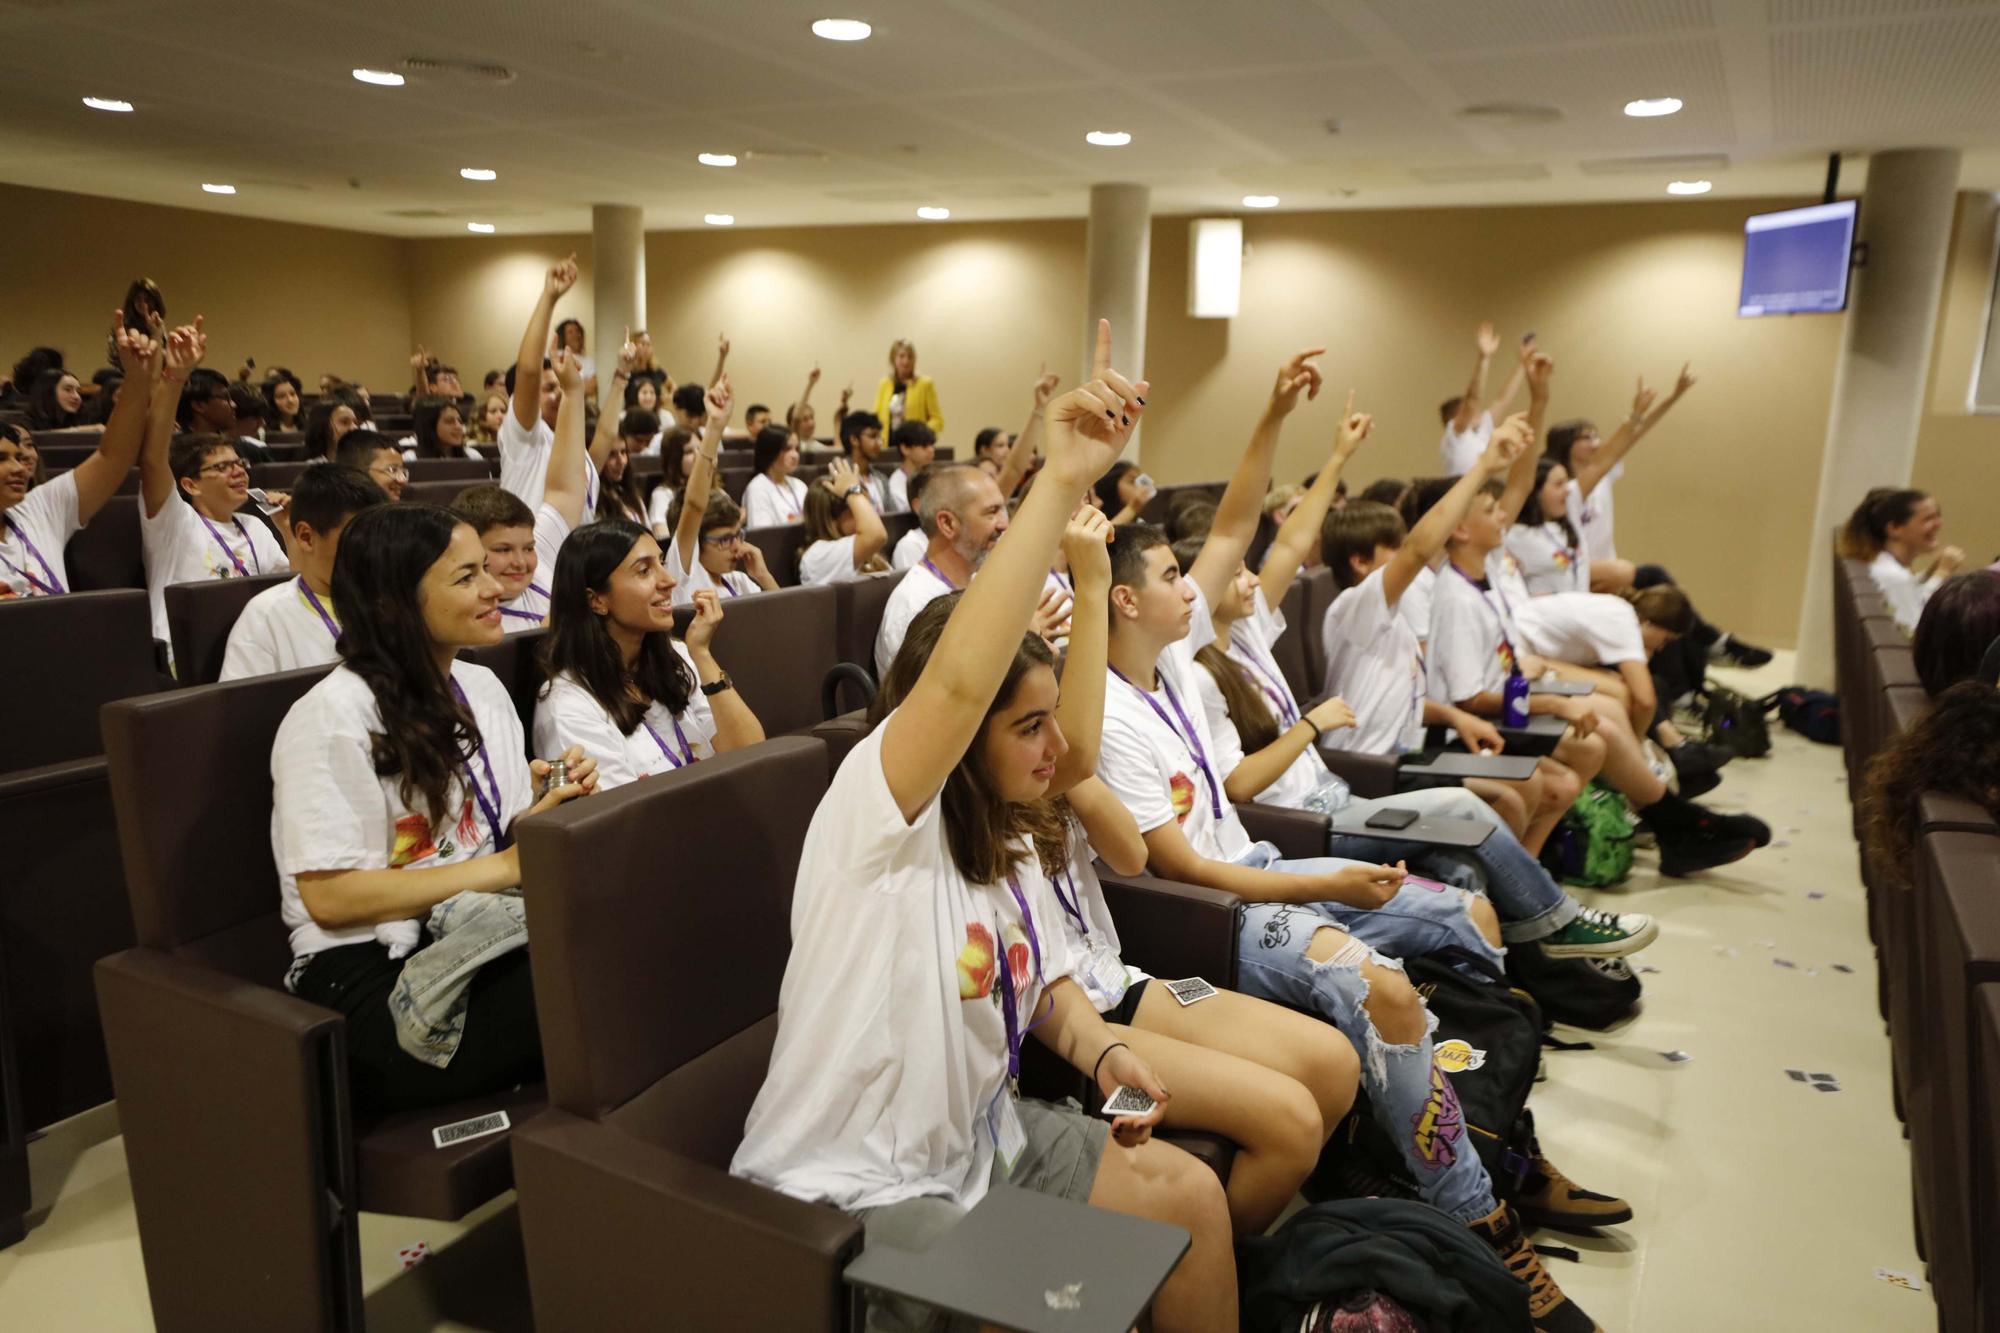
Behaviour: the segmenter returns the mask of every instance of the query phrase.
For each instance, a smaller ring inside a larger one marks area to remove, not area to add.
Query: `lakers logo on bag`
[[[1434,1059],[1437,1067],[1450,1074],[1457,1074],[1482,1068],[1486,1060],[1486,1051],[1472,1046],[1462,1039],[1452,1038],[1439,1043],[1434,1048]]]

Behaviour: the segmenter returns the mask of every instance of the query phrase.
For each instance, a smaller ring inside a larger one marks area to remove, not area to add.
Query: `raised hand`
[[[852,397],[853,391],[853,385],[850,383],[841,390],[838,400],[839,405],[842,410],[846,409]]]
[[[710,649],[715,630],[723,620],[723,611],[719,594],[713,587],[696,590],[691,596],[695,614],[684,633],[683,638],[690,654],[705,653]]]
[[[1502,474],[1509,470],[1527,447],[1531,430],[1527,413],[1515,413],[1494,429],[1479,464],[1491,474]]]
[[[121,368],[128,382],[143,384],[156,380],[164,364],[164,349],[161,343],[142,331],[125,328],[122,311],[113,312],[111,324],[111,336]]]
[[[579,270],[574,251],[569,256],[551,266],[545,277],[544,295],[552,299],[559,298],[573,288],[578,280]]]
[[[624,337],[617,355],[617,368],[629,375],[637,362],[639,354],[639,347],[633,340],[629,325],[625,327]]]
[[[728,376],[724,374],[706,391],[705,398],[708,422],[718,436],[722,428],[720,423],[727,423],[733,403],[733,393]]]
[[[815,363],[809,373],[807,382],[809,386],[817,385],[822,375],[822,371],[820,365]],[[843,393],[843,401],[847,395]]]
[[[409,363],[413,369],[420,372],[427,368],[431,361],[431,355],[427,349],[420,344],[410,358]]]
[[[1296,353],[1278,371],[1272,392],[1269,409],[1276,416],[1288,415],[1297,404],[1299,393],[1303,390],[1308,400],[1315,399],[1322,386],[1322,377],[1319,367],[1309,359],[1324,354],[1325,348],[1309,348]]]
[[[1145,408],[1146,381],[1131,382],[1111,368],[1112,338],[1109,320],[1100,320],[1093,358],[1093,380],[1053,401],[1048,410],[1049,437],[1046,446],[1050,466],[1067,484],[1082,488],[1106,473],[1126,445]]]
[[[719,362],[727,358],[731,349],[731,344],[725,332],[718,332],[718,354]]]
[[[1696,378],[1691,371],[1691,363],[1684,363],[1679,373],[1675,386],[1670,395],[1670,400],[1677,400],[1696,384]]]
[[[1637,378],[1637,385],[1632,403],[1632,416],[1635,420],[1643,418],[1650,409],[1657,397],[1657,391],[1648,388],[1642,375]]]
[[[1047,372],[1044,362],[1032,389],[1034,407],[1036,411],[1045,411],[1047,406],[1060,382],[1060,377],[1053,373]]]
[[[203,328],[205,316],[197,315],[193,324],[177,328],[167,335],[165,367],[167,373],[184,378],[187,372],[199,364],[205,356],[207,341]]]
[[[827,473],[821,477],[820,484],[838,497],[843,496],[849,488],[859,483],[859,477],[849,460],[844,457],[837,457],[830,461]]]
[[[1353,455],[1372,430],[1372,415],[1354,412],[1355,390],[1350,388],[1340,430],[1337,435],[1334,451],[1335,457],[1344,461]]]
[[[1546,398],[1548,391],[1548,384],[1553,372],[1553,359],[1546,354],[1536,350],[1527,359],[1525,365],[1525,374],[1532,397]]]
[[[1478,352],[1483,358],[1491,358],[1499,349],[1500,341],[1491,321],[1486,321],[1479,325],[1475,335],[1475,341]]]
[[[1085,502],[1071,517],[1063,535],[1061,546],[1074,587],[1108,588],[1110,576],[1109,542],[1115,529],[1102,511]]]
[[[557,347],[550,359],[552,368],[562,392],[565,397],[581,392],[583,379],[580,364],[575,354],[566,347]]]

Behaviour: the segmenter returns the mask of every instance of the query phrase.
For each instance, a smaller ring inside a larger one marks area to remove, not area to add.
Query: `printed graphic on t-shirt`
[[[986,998],[994,989],[996,956],[995,945],[991,932],[983,922],[968,922],[966,929],[967,941],[957,958],[959,992],[961,1000],[977,1000]]]
[[[468,797],[463,805],[453,833],[441,842],[435,840],[430,824],[423,815],[412,813],[398,819],[395,826],[395,838],[389,869],[399,869],[435,856],[448,859],[456,854],[459,846],[470,846],[477,842],[479,834],[473,813],[473,803]]]
[[[1003,926],[1003,934],[1006,941],[1006,955],[1015,993],[1022,994],[1030,978],[1031,952],[1025,931],[1016,923],[1008,923]]]
[[[1177,823],[1184,823],[1193,809],[1195,791],[1193,782],[1187,774],[1176,772],[1170,778],[1171,801]]]

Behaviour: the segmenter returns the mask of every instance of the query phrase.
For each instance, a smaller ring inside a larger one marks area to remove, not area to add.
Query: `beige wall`
[[[410,306],[405,243],[401,239],[0,185],[0,361],[9,366],[33,344],[54,344],[84,376],[102,363],[109,320],[133,277],[148,276],[160,284],[175,322],[203,313],[210,340],[209,365],[233,375],[244,357],[255,357],[261,367],[283,363],[313,387],[321,373],[330,371],[388,388],[408,382]]]
[[[1920,426],[1913,484],[1937,493],[1946,516],[1944,540],[1963,546],[1974,563],[1984,564],[2000,554],[2000,417],[1969,415],[1966,404],[1993,284],[1996,223],[2000,223],[2000,200],[1989,193],[1960,194],[1925,409]]]

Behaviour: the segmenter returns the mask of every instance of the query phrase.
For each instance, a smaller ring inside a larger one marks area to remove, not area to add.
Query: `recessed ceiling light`
[[[1278,196],[1270,195],[1245,195],[1241,201],[1243,206],[1250,208],[1275,208],[1280,201]]]
[[[733,154],[703,152],[698,154],[698,160],[702,165],[725,168],[737,166],[738,158]]]
[[[1712,182],[1705,180],[1696,180],[1692,181],[1673,181],[1666,187],[1668,194],[1687,196],[1704,194],[1712,190]]]
[[[1109,147],[1124,146],[1132,142],[1130,133],[1122,131],[1091,131],[1086,134],[1086,141],[1092,145]]]
[[[481,222],[470,222],[465,225],[468,232],[479,234],[493,234],[496,229],[494,224]]]
[[[201,187],[204,192],[220,195],[233,195],[237,192],[235,185],[215,183],[203,183]]]
[[[736,221],[734,215],[723,213],[710,213],[704,215],[704,221],[708,224],[714,226],[731,226]]]
[[[473,181],[492,181],[497,179],[497,171],[492,169],[468,167],[460,168],[459,174],[462,178]]]
[[[93,97],[83,97],[83,104],[92,109],[109,112],[130,113],[135,109],[132,104],[123,100]]]
[[[1643,118],[1667,116],[1679,112],[1683,106],[1681,99],[1670,97],[1639,99],[1625,103],[1624,112],[1629,117]]]
[[[816,21],[812,24],[812,32],[821,38],[833,41],[854,42],[867,39],[872,34],[872,26],[861,20],[830,18]]]
[[[917,209],[917,215],[923,220],[946,220],[951,216],[949,208],[930,206],[922,206]]]
[[[353,79],[366,83],[386,87],[399,87],[405,85],[405,77],[399,73],[362,68],[356,68],[351,71]]]

